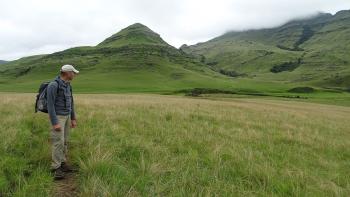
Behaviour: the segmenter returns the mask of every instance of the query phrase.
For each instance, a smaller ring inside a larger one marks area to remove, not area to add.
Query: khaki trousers
[[[51,126],[51,138],[52,158],[51,167],[52,169],[56,169],[60,167],[62,162],[66,162],[66,157],[68,149],[68,140],[70,129],[70,115],[62,116],[64,115],[57,115],[58,121],[61,127],[61,131],[55,131]]]

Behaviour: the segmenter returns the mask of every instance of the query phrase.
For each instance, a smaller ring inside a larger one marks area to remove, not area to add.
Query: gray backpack
[[[35,108],[35,113],[37,113],[39,111],[46,113],[48,113],[47,104],[47,88],[50,82],[43,82],[40,86],[38,92],[38,93],[36,97]],[[57,93],[58,95],[59,88],[57,88]],[[53,80],[55,81],[59,84],[57,80]]]

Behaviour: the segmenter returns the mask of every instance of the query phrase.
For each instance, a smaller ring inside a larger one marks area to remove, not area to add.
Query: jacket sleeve
[[[48,85],[47,90],[47,105],[49,117],[52,125],[54,125],[58,124],[58,121],[55,109],[55,100],[56,100],[58,84],[54,82],[52,82]]]
[[[72,98],[71,111],[71,120],[75,120],[76,119],[74,105],[74,101],[73,96],[72,94]]]

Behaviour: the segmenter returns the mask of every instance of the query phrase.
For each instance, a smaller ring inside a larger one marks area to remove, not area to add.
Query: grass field
[[[72,130],[70,141],[70,161],[80,168],[74,180],[79,196],[210,196],[350,196],[350,107],[279,100],[244,98],[229,98],[212,100],[170,96],[135,94],[103,95],[80,94],[75,97],[78,122],[78,128]],[[0,156],[0,196],[52,196],[58,184],[52,180],[49,170],[50,161],[49,126],[47,114],[33,114],[34,94],[0,93]]]

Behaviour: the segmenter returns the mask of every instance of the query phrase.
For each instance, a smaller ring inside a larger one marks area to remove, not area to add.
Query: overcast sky
[[[163,39],[177,48],[183,44],[193,44],[207,40],[231,30],[242,30],[255,28],[270,27],[280,25],[293,18],[309,16],[318,12],[328,12],[333,14],[339,10],[350,9],[350,0],[80,0],[79,0],[0,0],[0,59],[11,60],[26,56],[54,52],[76,46],[89,45],[95,45],[123,28],[136,22],[142,23],[161,35]]]

